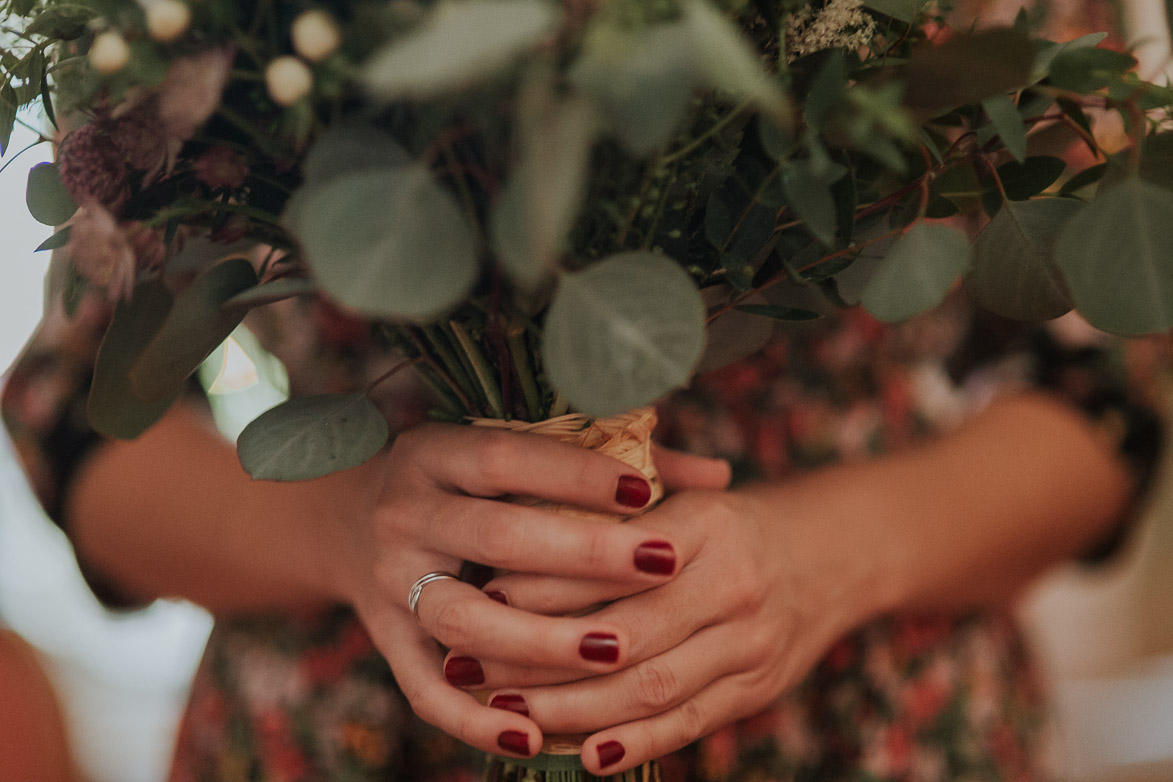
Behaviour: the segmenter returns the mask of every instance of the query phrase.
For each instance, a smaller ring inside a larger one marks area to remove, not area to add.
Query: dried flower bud
[[[155,0],[146,6],[145,11],[146,21],[149,34],[152,40],[162,43],[170,43],[181,37],[189,28],[192,16],[190,6],[181,0]]]
[[[129,196],[126,165],[120,149],[112,139],[108,122],[94,121],[70,133],[62,142],[58,151],[58,164],[62,183],[72,199],[79,204],[96,203],[114,211],[120,209]]]
[[[111,300],[128,299],[134,286],[136,266],[135,254],[125,232],[118,225],[113,215],[97,203],[89,203],[82,207],[73,218],[68,251],[77,272],[93,284],[107,289],[107,293]]]
[[[240,154],[225,146],[216,146],[201,155],[195,162],[193,167],[196,179],[212,188],[238,189],[243,185],[249,172],[248,164]]]
[[[112,142],[117,146],[126,164],[134,170],[152,175],[163,169],[167,155],[167,141],[163,126],[159,119],[157,103],[153,99],[142,101],[118,113],[125,105],[119,107],[109,125],[109,132]]]
[[[116,31],[106,31],[96,36],[91,45],[88,55],[91,65],[100,73],[109,75],[120,71],[129,63],[130,49],[122,35]]]
[[[270,96],[277,105],[289,106],[297,102],[309,93],[313,85],[313,75],[304,62],[294,56],[280,56],[271,61],[265,71],[265,81]]]
[[[320,62],[335,52],[342,43],[342,32],[334,18],[326,12],[319,10],[309,10],[298,15],[293,23],[291,32],[293,48],[301,57],[310,62]]]

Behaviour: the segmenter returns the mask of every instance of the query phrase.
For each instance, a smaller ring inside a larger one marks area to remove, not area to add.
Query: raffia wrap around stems
[[[651,435],[657,423],[655,408],[645,407],[607,418],[594,418],[578,414],[570,414],[534,423],[481,418],[471,419],[471,425],[554,437],[560,441],[595,451],[617,459],[639,471],[651,485],[651,498],[644,508],[634,514],[616,515],[589,511],[573,506],[556,504],[530,497],[516,496],[508,499],[519,504],[544,507],[563,515],[612,523],[620,522],[638,515],[655,505],[663,497],[663,488],[651,454]],[[548,735],[540,753],[533,758],[523,760],[489,755],[484,782],[580,782],[594,780],[613,782],[660,782],[659,766],[653,761],[619,774],[597,777],[585,772],[579,758],[585,735]]]

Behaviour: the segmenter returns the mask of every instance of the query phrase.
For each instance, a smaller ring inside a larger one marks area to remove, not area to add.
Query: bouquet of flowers
[[[1026,13],[1010,27],[968,32],[949,29],[943,8],[917,0],[312,0],[1,0],[7,34],[0,55],[0,146],[5,154],[21,108],[43,106],[45,141],[59,140],[57,159],[29,173],[28,204],[34,218],[60,229],[40,247],[68,252],[67,306],[99,291],[114,309],[90,390],[90,422],[108,437],[134,438],[164,413],[191,373],[252,309],[294,296],[323,295],[361,317],[435,392],[436,415],[536,423],[572,412],[590,420],[645,406],[692,377],[761,348],[777,324],[818,317],[779,293],[784,282],[801,284],[837,307],[863,306],[880,319],[897,322],[938,304],[960,278],[977,303],[1010,319],[1050,319],[1075,308],[1095,327],[1128,335],[1173,327],[1173,165],[1173,134],[1165,133],[1173,90],[1137,78],[1133,56],[1102,47],[1103,34],[1058,43],[1035,38]],[[259,417],[239,438],[241,462],[256,477],[297,481],[357,465],[385,446],[388,427],[366,391],[289,400]],[[1125,148],[1107,150],[1091,119],[1115,113],[1124,121]],[[1054,153],[1080,147],[1078,171]],[[840,285],[844,273],[862,281],[856,294]]]

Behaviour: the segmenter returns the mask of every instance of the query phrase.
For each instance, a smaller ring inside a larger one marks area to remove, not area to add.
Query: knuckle
[[[672,706],[679,697],[679,682],[675,674],[667,665],[654,661],[647,661],[633,669],[633,683],[634,697],[638,705],[651,713],[659,713]]]
[[[608,543],[607,528],[604,524],[593,527],[586,533],[580,553],[581,561],[585,569],[589,572],[600,572],[604,570],[608,562],[609,547]]]
[[[505,504],[485,511],[473,527],[474,545],[486,564],[502,567],[507,567],[511,558],[518,554],[523,543],[524,536],[521,531],[514,512]]]
[[[461,642],[469,632],[470,624],[474,619],[475,613],[469,610],[468,601],[447,601],[433,608],[429,623],[432,627],[432,633],[437,640],[450,648],[461,646]]]
[[[505,432],[486,432],[480,439],[474,448],[474,456],[476,460],[476,473],[482,482],[486,492],[499,492],[510,476],[511,470],[515,468],[518,457],[517,438]]]
[[[707,732],[707,721],[703,712],[695,699],[691,698],[680,704],[677,713],[677,739],[674,743],[678,746],[682,746],[693,741]]]
[[[746,608],[760,605],[767,597],[767,585],[754,568],[745,568],[727,574],[726,587],[732,605],[738,608]]]

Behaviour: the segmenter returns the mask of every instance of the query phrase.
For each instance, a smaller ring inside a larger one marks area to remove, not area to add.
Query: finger
[[[669,536],[649,532],[634,524],[602,524],[596,521],[561,515],[548,510],[477,498],[454,497],[445,503],[445,512],[434,516],[430,536],[442,554],[512,571],[523,571],[607,580],[635,579],[648,584],[662,582],[676,572],[676,549]],[[387,518],[387,526],[394,528],[397,519]]]
[[[613,670],[625,664],[629,639],[625,631],[612,624],[590,616],[580,618],[548,617],[506,607],[467,585],[442,581],[446,588],[442,594],[437,591],[426,604],[418,605],[421,626],[437,641],[458,654],[447,661],[445,671],[451,684],[465,687],[485,684],[481,660],[493,660],[519,666],[536,666],[571,669],[598,673]]]
[[[653,459],[666,490],[671,491],[694,490],[723,490],[728,488],[732,475],[730,463],[723,459],[699,456],[653,444],[652,449]]]
[[[593,612],[601,608],[603,604],[639,593],[653,586],[643,580],[611,581],[572,578],[524,573],[510,573],[493,579],[485,585],[484,591],[498,596],[512,607],[531,612],[550,616]]]
[[[614,458],[544,436],[465,426],[430,424],[412,429],[400,436],[397,446],[409,453],[411,462],[438,484],[480,497],[495,497],[511,494],[529,496],[610,514],[627,514],[648,504],[652,495],[652,486],[640,471]]]
[[[399,686],[415,712],[420,718],[471,745],[486,752],[525,757],[531,757],[541,745],[542,736],[536,725],[519,713],[484,706],[468,693],[452,688],[440,674],[440,653],[435,643],[409,621],[379,620],[366,622],[374,642],[386,657]],[[406,617],[405,612],[396,615]]]
[[[608,675],[587,678],[556,686],[501,688],[491,696],[490,703],[498,707],[502,699],[519,698],[526,704],[526,713],[548,733],[588,733],[620,724],[638,721],[675,708],[717,680],[745,666],[747,662],[740,652],[720,649],[717,639],[729,637],[727,633],[712,628],[663,654],[630,666]]]
[[[718,727],[755,712],[760,706],[748,707],[761,701],[756,699],[752,682],[748,676],[731,676],[722,678],[672,709],[642,720],[620,725],[590,736],[583,745],[581,759],[586,771],[599,776],[616,774],[672,752],[711,732]]]

